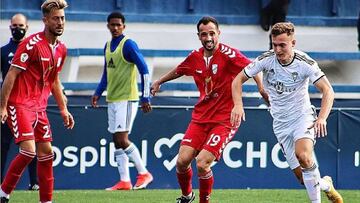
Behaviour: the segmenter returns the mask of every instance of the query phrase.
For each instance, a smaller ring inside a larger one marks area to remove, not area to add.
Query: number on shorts
[[[47,126],[43,126],[44,131],[45,129],[45,135],[44,133],[43,138],[46,138],[44,139],[49,138],[50,138],[49,127],[50,126],[45,125]]]
[[[210,138],[207,143],[207,145],[214,146],[216,146],[219,142],[221,139],[219,135],[211,134]]]

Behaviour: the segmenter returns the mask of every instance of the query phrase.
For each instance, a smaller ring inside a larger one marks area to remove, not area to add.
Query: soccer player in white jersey
[[[331,202],[338,203],[342,203],[343,200],[341,196],[334,188],[331,177],[327,176],[321,178],[319,170],[313,157],[313,150],[316,138],[327,136],[326,121],[333,105],[334,93],[332,88],[328,80],[315,61],[306,54],[294,48],[296,41],[294,37],[294,26],[291,22],[276,23],[272,28],[271,33],[273,48],[274,49],[264,53],[258,57],[241,72],[237,75],[232,84],[232,93],[234,104],[231,114],[231,119],[232,125],[239,125],[245,118],[245,114],[242,99],[242,84],[250,78],[262,71],[264,75],[263,82],[266,91],[269,95],[269,100],[271,107],[270,112],[273,118],[273,130],[282,149],[290,167],[294,172],[297,178],[305,185],[309,198],[312,203],[321,203],[321,197],[320,190],[324,190],[327,196]],[[321,108],[318,117],[311,103],[308,91],[309,81],[322,93]]]

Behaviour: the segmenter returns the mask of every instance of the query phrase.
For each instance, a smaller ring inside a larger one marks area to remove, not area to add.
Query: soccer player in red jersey
[[[10,68],[6,76],[1,93],[0,118],[2,122],[7,122],[10,127],[15,138],[15,143],[19,145],[19,153],[12,161],[0,189],[1,203],[8,202],[10,194],[15,188],[25,168],[32,160],[36,153],[38,161],[37,168],[40,190],[40,202],[44,202],[48,203],[52,201],[53,185],[54,180],[52,166],[54,157],[51,145],[52,135],[49,122],[46,111],[47,103],[50,92],[52,93],[58,105],[65,127],[72,129],[74,125],[73,116],[69,113],[64,100],[59,77],[59,73],[63,67],[66,56],[66,48],[64,44],[57,39],[64,32],[65,14],[64,10],[67,6],[66,0],[46,0],[41,7],[43,15],[42,19],[45,26],[44,31],[32,35],[21,42],[15,54]]]
[[[215,160],[219,160],[223,149],[231,140],[235,134],[239,126],[231,126],[230,119],[230,115],[233,104],[231,92],[231,84],[233,80],[239,72],[251,62],[237,50],[219,42],[219,38],[220,32],[217,20],[212,17],[204,17],[197,23],[198,37],[201,42],[203,47],[194,51],[178,66],[154,82],[151,88],[151,92],[154,96],[160,89],[160,85],[166,82],[180,77],[184,75],[192,76],[198,88],[200,95],[198,102],[195,106],[192,115],[192,119],[181,143],[176,164],[176,171],[180,187],[182,191],[182,196],[177,199],[177,203],[184,203],[193,202],[195,198],[194,192],[192,190],[192,173],[191,163],[196,157],[196,163],[199,181],[200,203],[208,203],[214,181],[211,165]],[[255,77],[260,93],[264,92],[261,80],[261,76]]]

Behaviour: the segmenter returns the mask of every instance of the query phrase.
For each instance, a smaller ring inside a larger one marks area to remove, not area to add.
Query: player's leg
[[[202,150],[197,157],[197,165],[199,184],[199,191],[200,203],[208,203],[210,200],[210,196],[211,194],[214,181],[213,173],[210,167],[213,162],[214,162],[215,158],[215,156],[210,152],[206,150]]]
[[[313,145],[313,140],[307,138],[304,138],[296,140],[295,145],[295,153],[299,161],[300,165],[302,169],[302,173],[304,184],[311,202],[316,203],[320,203],[321,201],[320,186],[320,182],[319,184],[321,178],[320,175],[318,168],[312,157],[313,149],[314,143]]]
[[[23,109],[19,109],[9,105],[8,110],[9,116],[7,120],[7,123],[9,126],[15,139],[15,143],[18,144],[20,149],[18,154],[11,162],[0,189],[0,197],[8,199],[10,194],[15,188],[23,172],[26,167],[32,160],[35,156],[35,149],[34,134],[32,125],[36,119],[36,115],[32,112],[27,111]]]
[[[210,203],[210,197],[212,190],[214,179],[213,173],[210,167],[213,162],[220,159],[223,150],[230,141],[231,141],[235,134],[237,129],[231,129],[225,126],[217,124],[207,124],[207,128],[211,129],[208,132],[207,137],[204,143],[203,148],[200,152],[196,159],[197,163],[198,176],[199,182],[199,191],[200,203]]]
[[[191,146],[185,145],[181,145],[179,149],[176,165],[176,172],[177,178],[180,188],[182,192],[182,196],[176,199],[177,203],[186,203],[194,201],[195,197],[195,195],[193,191],[192,190],[192,180],[193,172],[191,167],[191,163],[197,155],[198,151]],[[183,140],[186,139],[185,137]]]
[[[129,170],[129,160],[123,149],[120,147],[125,144],[120,143],[121,140],[120,137],[127,136],[127,133],[124,129],[125,132],[121,132],[121,130],[117,130],[119,126],[120,129],[125,124],[117,123],[119,121],[116,116],[117,116],[117,112],[119,107],[119,104],[115,103],[108,103],[108,131],[113,134],[112,135],[113,140],[115,147],[114,155],[118,170],[120,178],[120,180],[113,186],[105,189],[108,190],[129,190],[133,187],[132,186],[130,179]]]
[[[176,173],[178,181],[180,187],[183,195],[177,198],[177,203],[184,203],[193,202],[195,198],[195,194],[192,190],[192,180],[193,172],[191,167],[191,163],[195,158],[201,148],[202,143],[206,140],[206,134],[204,129],[204,125],[195,123],[191,121],[190,123],[180,145],[179,151],[177,156],[176,167]]]
[[[38,142],[37,145],[37,172],[39,180],[39,186],[40,202],[51,202],[52,198],[54,183],[53,169],[52,164],[53,166],[53,160],[54,156],[52,151],[51,142]]]
[[[54,155],[52,149],[51,140],[52,142],[52,134],[48,118],[47,117],[46,110],[42,112],[38,112],[38,119],[34,126],[35,141],[37,148],[37,173],[39,181],[39,190],[40,202],[52,202],[52,197],[54,184],[53,167],[52,168]]]
[[[153,181],[153,177],[151,173],[147,170],[143,161],[141,158],[140,153],[138,149],[135,144],[130,141],[128,136],[131,132],[132,127],[137,113],[138,107],[138,102],[130,101],[127,102],[127,108],[126,106],[127,111],[125,127],[128,132],[129,132],[127,136],[124,136],[122,142],[124,142],[124,151],[128,157],[130,161],[134,164],[138,172],[137,180],[135,184],[133,189],[142,189],[146,188],[148,184],[149,184]]]
[[[27,165],[32,161],[35,156],[35,144],[34,140],[27,140],[25,141],[21,141],[19,144],[19,148],[20,148],[19,152],[16,156],[11,162],[6,174],[3,182],[0,189],[0,197],[4,197],[9,198],[10,193],[14,190]]]

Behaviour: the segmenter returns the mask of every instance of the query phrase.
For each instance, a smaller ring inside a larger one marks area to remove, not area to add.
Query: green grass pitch
[[[94,190],[55,190],[53,197],[53,202],[56,203],[174,203],[176,198],[180,195],[180,190],[160,190],[148,189],[150,190],[130,191],[116,191]],[[309,202],[305,190],[276,190],[264,189],[266,190],[258,189],[244,190],[226,189],[217,189],[213,191],[211,198],[211,203],[305,203]],[[15,190],[11,195],[10,202],[17,203],[38,203],[38,192],[32,191]],[[360,203],[360,190],[340,190],[339,192],[343,195],[344,201],[346,203]],[[322,196],[322,202],[325,203],[329,202],[323,193]],[[198,197],[196,197],[195,202],[198,202]],[[195,190],[197,196],[199,191]]]

